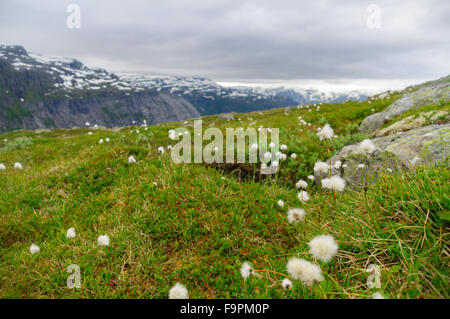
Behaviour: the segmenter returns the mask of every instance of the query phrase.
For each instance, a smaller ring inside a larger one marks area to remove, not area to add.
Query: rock
[[[417,115],[412,115],[400,121],[396,122],[391,125],[376,132],[375,136],[379,137],[395,133],[409,130],[427,125],[433,124],[440,123],[448,122],[449,118],[449,112],[445,110],[441,110],[439,111],[433,111],[425,113],[421,113]]]
[[[439,83],[421,88],[414,92],[408,94],[392,104],[382,112],[373,114],[365,118],[361,124],[360,131],[371,134],[380,128],[386,123],[393,119],[397,116],[411,109],[420,107],[431,104],[438,104],[442,101],[450,101],[450,82]]]
[[[219,114],[218,119],[221,120],[225,120],[229,121],[230,120],[234,120],[235,117],[234,114],[227,114],[221,113],[223,114]]]
[[[367,178],[376,178],[377,173],[381,171],[387,172],[389,170],[402,169],[418,165],[434,165],[443,161],[448,166],[448,158],[450,154],[450,123],[439,125],[431,125],[385,136],[372,139],[372,142],[376,145],[377,149],[373,154],[364,154],[360,149],[358,144],[349,145],[345,147],[330,159],[334,163],[339,160],[343,163],[340,169],[333,168],[332,175],[338,174],[345,179],[348,184],[353,186],[360,185],[365,182]],[[364,168],[358,167],[364,163]],[[319,179],[325,177],[319,175]]]

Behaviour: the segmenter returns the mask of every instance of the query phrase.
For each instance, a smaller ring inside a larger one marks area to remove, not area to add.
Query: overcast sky
[[[306,86],[320,88],[395,88],[420,81],[441,77],[450,74],[450,0],[401,1],[351,0],[342,1],[258,0],[252,1],[236,0],[125,0],[71,0],[0,0],[0,44],[21,44],[29,51],[46,55],[73,57],[90,66],[98,66],[114,71],[149,72],[149,73],[204,76],[225,84]],[[71,29],[66,26],[67,6],[75,2],[81,9],[81,29]],[[368,10],[369,4],[376,4],[381,11]]]

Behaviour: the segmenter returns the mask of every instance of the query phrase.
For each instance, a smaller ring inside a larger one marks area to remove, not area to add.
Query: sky
[[[49,56],[75,57],[90,67],[101,67],[114,72],[132,72],[207,77],[227,86],[242,85],[272,87],[297,87],[339,91],[353,89],[378,91],[388,89],[398,89],[414,84],[448,75],[450,70],[450,0],[399,0],[395,1],[335,0],[302,1],[298,0],[251,0],[130,0],[124,1],[108,0],[0,0],[0,44],[16,44],[24,46],[28,51]],[[67,12],[69,4],[76,4],[80,10],[79,20],[73,18],[74,11]],[[72,23],[79,21],[79,28],[68,28],[67,20]]]

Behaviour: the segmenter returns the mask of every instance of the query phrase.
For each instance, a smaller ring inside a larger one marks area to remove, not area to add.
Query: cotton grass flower
[[[251,145],[251,149],[253,150],[257,150],[258,148],[258,144],[255,143]]]
[[[19,162],[15,162],[14,164],[14,168],[20,170],[24,169],[23,168],[23,165]]]
[[[309,175],[307,178],[313,182],[314,182],[315,178],[313,175]]]
[[[293,285],[291,281],[291,280],[287,279],[289,278],[284,278],[281,283],[281,287],[286,290],[291,289]]]
[[[240,273],[244,280],[251,276],[254,272],[252,268],[249,264],[250,263],[244,262],[241,267],[240,269]]]
[[[307,192],[302,190],[298,194],[298,199],[302,202],[306,202],[310,200],[310,198]]]
[[[136,163],[136,158],[135,160],[134,156],[130,156],[128,159],[128,163],[132,164],[130,163]]]
[[[88,135],[92,135],[92,132],[90,131],[89,130]]]
[[[36,253],[40,252],[40,247],[36,245],[33,243],[32,243],[29,249],[29,250],[32,255]]]
[[[263,159],[267,161],[270,160],[272,158],[272,154],[269,152],[265,152],[263,156],[265,158]]]
[[[296,159],[297,158],[297,154],[295,153],[293,153],[289,156],[293,159]]]
[[[295,258],[297,257],[292,257],[288,262],[286,267],[288,272],[293,279],[300,280],[305,284],[309,286],[315,282],[319,282],[324,279],[321,270],[319,266],[312,263],[303,259]]]
[[[376,147],[374,143],[369,139],[364,139],[360,144],[360,148],[363,152],[371,154],[376,150]]]
[[[103,138],[102,140],[101,138],[99,141],[99,144],[103,144],[104,142]]]
[[[108,138],[105,138],[106,143],[107,142],[110,142],[110,138],[106,137]]]
[[[286,151],[288,149],[287,145],[283,144],[280,146],[280,148],[282,151]]]
[[[281,207],[284,207],[285,204],[283,200],[279,199],[281,200],[278,200],[277,204]]]
[[[188,291],[185,286],[179,283],[176,283],[169,291],[169,299],[189,299]]]
[[[76,236],[75,228],[72,227],[68,229],[66,233],[66,237],[70,239],[73,238],[77,237]]]
[[[102,235],[98,237],[98,241],[97,242],[98,246],[109,246],[110,242],[110,240],[108,236],[106,235]]]
[[[308,183],[305,181],[300,179],[296,184],[295,184],[297,188],[307,189],[306,188],[308,187]]]
[[[359,164],[358,167],[358,169],[363,169],[365,166],[365,164]]]
[[[288,210],[287,214],[287,218],[289,223],[297,223],[301,221],[303,221],[305,214],[305,210],[301,208],[292,208]]]
[[[340,176],[336,175],[333,176],[329,178],[322,179],[321,183],[323,188],[328,189],[332,191],[339,192],[343,192],[345,187],[345,181]]]
[[[338,160],[339,161],[337,161],[333,164],[333,168],[338,169],[340,169],[342,165],[342,162]]]
[[[164,147],[160,146],[161,147],[157,147],[159,148],[157,149],[160,154],[164,154],[165,152],[165,151]]]
[[[376,292],[372,295],[372,299],[385,299],[383,295],[382,296],[381,292],[378,291]]]
[[[172,128],[168,133],[169,139],[174,140],[176,140],[177,139],[176,134],[176,133]]]
[[[334,136],[334,132],[330,125],[328,124],[326,124],[323,128],[318,131],[317,135],[319,136],[320,140],[329,139],[330,139]]]
[[[327,162],[317,161],[314,166],[314,172],[321,173],[327,173],[329,169],[329,164],[325,163]]]
[[[316,237],[315,237],[308,243],[309,247],[309,253],[315,258],[327,263],[337,254],[338,250],[338,246],[334,240],[333,236],[327,235],[321,235]]]
[[[6,166],[2,163],[0,163],[0,170],[5,170],[6,168]]]

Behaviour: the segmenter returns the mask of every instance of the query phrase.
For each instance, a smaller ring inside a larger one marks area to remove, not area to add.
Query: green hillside
[[[361,102],[354,101],[301,108],[292,107],[287,113],[284,108],[236,115],[234,120],[224,121],[215,116],[203,117],[203,127],[271,127],[280,129],[280,144],[288,145],[287,160],[280,163],[280,172],[271,178],[259,178],[256,165],[232,165],[174,164],[168,151],[161,155],[156,148],[175,144],[167,137],[170,129],[184,127],[191,132],[192,121],[164,123],[146,128],[126,127],[119,131],[86,129],[54,130],[49,132],[19,131],[0,134],[0,160],[7,168],[0,171],[0,297],[6,298],[167,298],[170,288],[178,282],[186,286],[191,298],[370,298],[378,290],[387,298],[448,298],[449,262],[449,171],[445,164],[432,167],[420,167],[406,171],[382,172],[375,182],[362,189],[347,189],[342,193],[331,193],[307,180],[317,160],[325,161],[345,145],[359,142],[369,136],[357,132],[359,125],[366,116],[382,110],[402,96],[403,92],[392,92],[387,97]],[[303,258],[320,266],[324,279],[309,286],[289,275],[285,265],[291,257]],[[308,242],[316,235],[333,235],[339,247],[337,255],[328,263],[315,259],[309,252]],[[80,265],[82,288],[68,289],[66,268],[72,264]],[[365,270],[371,264],[379,265],[381,272],[381,289],[369,289],[366,282],[371,274]],[[298,200],[295,182],[300,179],[307,181],[310,200],[304,204]],[[288,223],[287,210],[294,207],[305,208],[305,219],[298,223]],[[325,144],[315,133],[328,122],[337,136]],[[258,275],[243,279],[239,269],[247,261]],[[109,235],[110,246],[97,246],[99,235]],[[280,284],[286,276],[292,280],[293,288],[285,291]],[[72,227],[76,230],[76,238],[66,239],[66,230]],[[40,252],[31,255],[29,249],[32,242],[40,247]],[[23,170],[13,169],[15,161],[23,164]],[[298,116],[311,125],[300,125]],[[129,156],[134,156],[136,163],[128,163]],[[276,204],[280,199],[284,201],[284,208]],[[449,108],[445,103],[433,108]],[[100,144],[99,139],[111,141]]]

